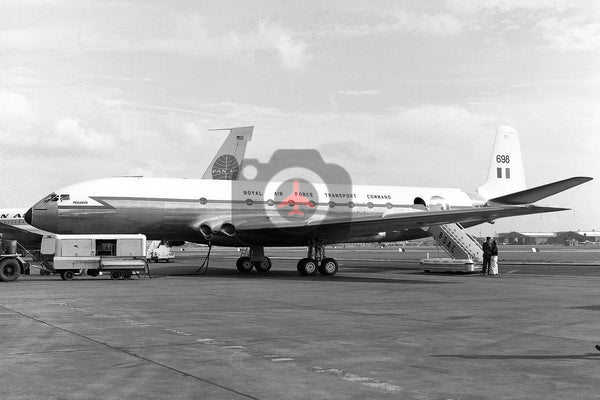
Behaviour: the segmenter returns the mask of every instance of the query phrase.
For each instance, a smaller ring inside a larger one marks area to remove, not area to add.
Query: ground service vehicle
[[[172,253],[170,248],[163,244],[161,244],[150,252],[150,259],[155,262],[169,262],[169,260],[174,258],[174,255]]]
[[[102,271],[109,272],[112,279],[130,278],[134,272],[147,270],[146,255],[146,237],[142,235],[121,235],[99,234],[97,235],[50,235],[42,238],[41,252],[43,256],[53,256],[53,270],[60,275],[63,280],[72,280],[76,274],[86,272],[88,276],[97,277]]]
[[[6,241],[2,242],[2,237],[0,233],[0,281],[10,282],[16,280],[20,274],[29,274],[29,264],[22,259],[20,254],[17,253],[17,242],[13,240],[11,241]],[[2,245],[6,243],[6,247]]]
[[[28,273],[28,268],[25,262],[21,258],[19,254],[0,254],[0,281],[8,282],[13,281],[17,279],[21,273]]]

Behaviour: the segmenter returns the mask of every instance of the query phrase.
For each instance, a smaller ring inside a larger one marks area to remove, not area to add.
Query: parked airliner
[[[264,255],[264,247],[289,246],[308,246],[307,256],[298,262],[298,273],[312,276],[317,270],[324,275],[334,275],[339,268],[335,259],[325,257],[325,246],[332,243],[411,240],[426,237],[430,226],[456,223],[471,226],[507,217],[566,210],[561,208],[532,205],[536,201],[591,180],[587,177],[575,177],[526,190],[518,133],[510,127],[502,126],[497,130],[487,181],[475,191],[450,188],[382,186],[322,182],[298,175],[284,182],[265,182],[252,180],[230,181],[162,178],[124,177],[93,180],[63,187],[36,203],[25,215],[26,221],[41,229],[61,234],[142,233],[152,240],[182,240],[221,246],[249,246],[252,256],[239,258],[236,266],[241,272],[253,270],[266,271],[271,268],[271,260]],[[295,195],[307,199],[300,204],[290,201]],[[282,202],[293,208],[280,207]],[[292,212],[296,207],[303,212]]]

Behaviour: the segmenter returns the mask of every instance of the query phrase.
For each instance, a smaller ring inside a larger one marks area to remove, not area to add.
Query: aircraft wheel
[[[10,282],[15,280],[19,277],[20,271],[20,266],[19,262],[14,259],[9,258],[0,262],[0,281]]]
[[[316,274],[318,268],[315,260],[311,258],[304,258],[299,261],[297,265],[297,269],[300,275],[305,276],[311,276]]]
[[[124,276],[123,275],[122,271],[111,271],[110,274],[111,279],[116,280],[120,279]]]
[[[338,270],[338,264],[336,260],[332,258],[324,258],[318,268],[320,274],[326,276],[332,276],[336,274]]]
[[[258,271],[256,272],[262,273],[266,272],[270,270],[272,266],[272,264],[271,260],[267,257],[265,257],[265,259],[261,261],[254,262],[254,268]]]
[[[74,277],[74,272],[69,270],[65,270],[60,273],[61,279],[66,280],[72,280]]]
[[[249,273],[253,268],[254,267],[252,262],[251,261],[250,257],[239,257],[236,263],[237,270],[243,273]]]

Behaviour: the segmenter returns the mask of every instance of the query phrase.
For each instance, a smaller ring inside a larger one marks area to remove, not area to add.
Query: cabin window
[[[252,199],[246,199],[246,205],[251,206],[255,203],[254,202]]]
[[[347,203],[347,205],[349,208],[353,208],[355,207],[355,203],[350,201],[350,202]]]
[[[372,207],[373,209],[374,205],[372,202],[368,202],[367,205],[367,207],[371,209]]]
[[[115,239],[110,240],[106,239],[101,240],[96,240],[96,256],[116,256],[116,252],[117,240]]]
[[[336,205],[336,203],[332,201],[329,201],[328,205],[330,208],[334,208]]]
[[[387,203],[386,204],[386,208],[390,209],[394,206],[389,202]]]
[[[205,197],[201,197],[199,200],[200,204],[202,205],[206,205],[208,201]]]
[[[275,204],[274,200],[270,199],[269,200],[268,198],[267,203],[269,206],[274,206]]]

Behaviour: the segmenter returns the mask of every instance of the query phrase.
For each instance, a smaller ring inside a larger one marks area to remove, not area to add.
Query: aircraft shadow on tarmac
[[[294,281],[319,282],[323,281],[340,282],[386,283],[391,284],[453,284],[458,282],[431,281],[416,279],[404,279],[384,278],[368,277],[344,276],[339,274],[335,276],[325,276],[317,275],[310,277],[300,277],[296,271],[274,271],[272,270],[265,274],[254,273],[242,274],[235,270],[223,268],[209,268],[205,274],[179,274],[176,276],[187,276],[191,277],[195,276],[205,278],[221,278],[244,279],[279,280]],[[152,274],[152,278],[155,278],[166,275],[158,275]]]
[[[451,355],[453,354],[441,355],[431,355],[432,357],[445,358],[459,358],[473,360],[548,360],[595,360],[600,361],[600,353],[586,353],[584,354],[549,354],[527,355],[520,354],[516,355],[504,354],[492,354],[470,355],[459,354]]]

